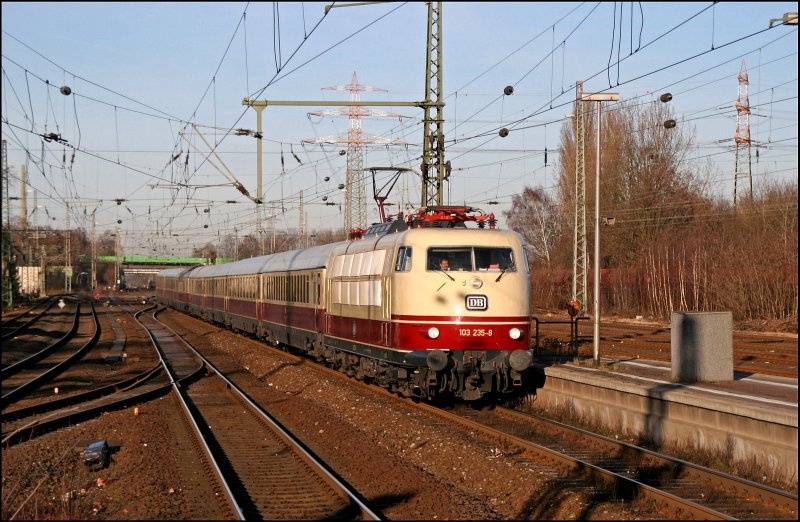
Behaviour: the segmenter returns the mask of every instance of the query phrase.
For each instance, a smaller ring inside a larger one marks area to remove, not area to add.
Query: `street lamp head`
[[[605,101],[619,101],[619,93],[601,92],[599,93],[584,93],[580,100],[585,101],[596,101],[600,102]]]

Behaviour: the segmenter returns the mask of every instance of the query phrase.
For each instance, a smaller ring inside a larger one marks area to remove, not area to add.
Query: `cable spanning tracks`
[[[618,496],[643,496],[662,506],[658,512],[667,518],[684,519],[798,520],[798,500],[796,495],[719,472],[580,429],[510,409],[498,408],[492,411],[477,411],[460,407],[456,412],[460,419],[482,429],[491,428],[506,445],[517,448],[522,452],[534,451],[548,455],[549,459],[573,470],[584,472],[616,488]]]
[[[218,496],[228,498],[230,514],[239,518],[272,519],[379,519],[356,495],[331,473],[276,421],[201,355],[182,337],[157,320],[155,313],[142,322],[151,332],[160,349],[173,381],[178,381],[176,373],[189,366],[188,360],[199,361],[205,368],[205,376],[176,384],[175,388],[187,418],[206,457],[206,471],[213,475],[212,482],[219,485]]]

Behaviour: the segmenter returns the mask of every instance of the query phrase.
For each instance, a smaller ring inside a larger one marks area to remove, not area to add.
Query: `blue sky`
[[[325,3],[72,3],[2,2],[2,131],[16,179],[24,165],[40,206],[36,219],[61,229],[69,201],[73,224],[91,226],[84,216],[96,209],[98,231],[114,229],[119,219],[126,255],[188,254],[192,248],[236,231],[240,236],[255,231],[255,206],[230,184],[236,179],[256,195],[255,138],[232,135],[231,129],[256,127],[255,112],[241,105],[244,97],[273,100],[348,100],[351,93],[321,89],[349,83],[355,70],[360,83],[389,91],[361,93],[362,101],[422,101],[424,94],[427,9],[424,3],[388,3],[324,10]],[[446,157],[454,168],[444,201],[470,204],[500,215],[526,184],[554,191],[560,130],[572,108],[575,80],[583,80],[585,92],[612,90],[626,99],[652,100],[669,90],[679,126],[694,136],[693,168],[709,173],[712,192],[730,198],[733,184],[732,138],[736,123],[737,76],[744,58],[749,72],[752,138],[764,144],[753,166],[755,187],[773,179],[797,181],[797,26],[769,27],[770,20],[798,10],[793,2],[739,3],[444,3],[442,11]],[[297,229],[301,190],[310,230],[343,226],[344,194],[336,187],[345,181],[346,145],[302,144],[302,140],[347,134],[348,118],[339,116],[309,116],[312,107],[270,107],[264,111],[264,199],[282,202],[274,222],[278,229]],[[407,118],[363,118],[363,132],[408,144],[400,146],[370,145],[364,149],[364,166],[420,167],[422,112],[419,108],[380,108]],[[409,173],[398,182],[388,200],[407,209],[420,203],[419,177]],[[366,189],[369,222],[378,220],[370,181]],[[219,156],[203,161],[209,149],[188,122],[194,123]],[[33,224],[33,200],[28,191],[29,224]],[[41,136],[52,132],[62,139],[43,142]],[[512,131],[505,139],[496,135],[503,125]],[[501,96],[506,84],[515,87],[513,96]],[[58,93],[62,84],[72,88],[70,97]],[[190,189],[168,188],[177,182],[189,183]]]

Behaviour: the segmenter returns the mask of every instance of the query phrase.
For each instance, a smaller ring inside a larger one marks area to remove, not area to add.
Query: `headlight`
[[[435,339],[438,338],[439,334],[440,334],[439,329],[435,327],[432,327],[428,329],[428,335],[431,339]]]
[[[473,277],[471,280],[471,286],[475,289],[479,289],[482,287],[483,283],[481,279],[477,277]]]
[[[513,328],[509,330],[509,335],[512,339],[516,340],[520,338],[522,334],[521,330],[517,328]]]

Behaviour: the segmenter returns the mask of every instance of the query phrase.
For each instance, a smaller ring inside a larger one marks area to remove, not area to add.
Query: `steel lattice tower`
[[[449,178],[450,166],[444,161],[444,127],[443,74],[442,23],[442,2],[427,2],[428,8],[428,28],[426,57],[425,104],[423,143],[423,154],[421,167],[422,173],[422,197],[421,206],[442,205],[444,200],[443,195],[443,181]],[[436,114],[431,114],[432,108]]]
[[[745,60],[742,60],[741,70],[738,76],[738,93],[736,105],[737,115],[736,131],[734,136],[735,146],[735,162],[733,196],[733,203],[736,207],[738,196],[738,182],[741,177],[748,185],[750,198],[752,198],[751,150],[750,127],[749,121],[750,113],[750,108],[748,90],[749,81],[746,69]]]
[[[367,220],[367,212],[365,190],[365,174],[363,162],[363,144],[405,144],[403,141],[376,137],[363,133],[361,119],[365,117],[402,117],[398,114],[393,114],[373,109],[368,109],[358,106],[350,106],[339,110],[316,111],[307,114],[322,116],[326,115],[347,116],[349,120],[348,133],[346,139],[339,137],[331,136],[314,139],[303,139],[302,143],[346,143],[348,147],[347,152],[346,178],[345,189],[345,231],[349,232],[356,228],[366,228]],[[384,89],[359,84],[355,70],[350,84],[322,88],[326,90],[350,91],[350,101],[360,101],[360,92],[389,92]]]
[[[575,147],[576,151],[575,176],[575,225],[573,271],[572,294],[573,300],[580,302],[581,310],[585,311],[587,304],[587,247],[586,224],[586,207],[585,192],[586,188],[585,169],[585,142],[584,138],[585,102],[582,101],[583,93],[582,81],[576,81],[575,121]]]

